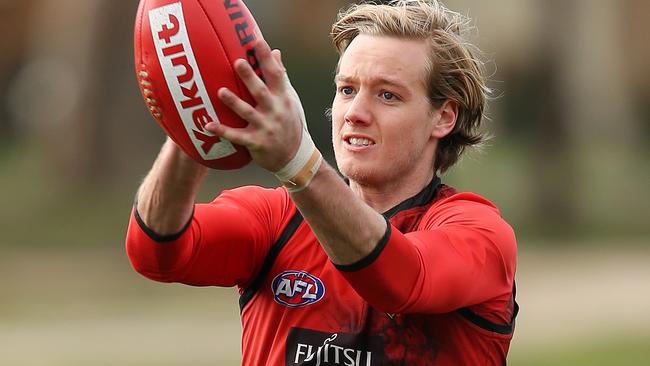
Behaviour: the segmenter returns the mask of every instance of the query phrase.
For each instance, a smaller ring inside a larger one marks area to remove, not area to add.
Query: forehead
[[[377,36],[361,34],[352,41],[341,57],[337,69],[337,78],[372,79],[385,79],[397,81],[412,87],[424,87],[429,48],[424,41],[385,36]]]

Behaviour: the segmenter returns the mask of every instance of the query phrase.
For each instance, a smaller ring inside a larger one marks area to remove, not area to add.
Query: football
[[[220,87],[227,87],[253,106],[255,102],[234,71],[233,64],[239,58],[247,59],[257,73],[261,74],[254,48],[258,35],[257,24],[242,0],[140,0],[134,30],[135,71],[143,98],[151,114],[164,131],[193,159],[209,167],[223,170],[238,169],[251,161],[250,155],[245,148],[220,138],[205,130],[204,126],[210,122],[221,123],[231,127],[244,127],[248,124],[223,104],[216,95]]]

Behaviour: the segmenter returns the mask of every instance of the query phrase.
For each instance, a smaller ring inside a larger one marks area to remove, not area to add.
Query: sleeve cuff
[[[171,242],[176,240],[180,238],[187,230],[191,224],[194,216],[194,206],[192,209],[192,213],[189,219],[179,232],[174,234],[166,235],[159,235],[145,224],[138,212],[137,207],[137,202],[135,202],[133,211],[135,219],[138,225],[143,232],[151,239],[156,242],[161,243]]]
[[[371,265],[380,255],[384,249],[391,235],[391,225],[388,219],[384,217],[387,225],[385,233],[376,246],[367,256],[354,263],[345,265],[337,264],[333,263],[335,267],[340,271],[345,272],[350,272],[359,271]]]

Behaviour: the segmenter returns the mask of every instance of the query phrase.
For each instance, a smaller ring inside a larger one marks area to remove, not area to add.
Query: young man
[[[269,189],[249,186],[223,192],[209,204],[195,204],[195,194],[207,170],[188,158],[174,143],[168,140],[140,189],[127,236],[127,251],[136,270],[151,279],[195,285],[238,286],[241,292],[243,365],[504,365],[512,334],[517,308],[514,299],[516,248],[514,233],[493,204],[474,193],[458,193],[436,176],[453,165],[465,147],[481,142],[479,128],[487,92],[480,66],[462,35],[465,19],[432,0],[396,1],[388,5],[358,5],[342,13],[333,28],[333,41],[341,55],[336,74],[336,94],[332,107],[332,139],[339,171],[350,180],[348,184],[321,157],[307,132],[300,102],[288,82],[278,51],[272,51],[262,40],[257,48],[265,79],[263,83],[243,59],[235,67],[258,104],[254,108],[224,88],[218,92],[222,101],[250,123],[244,130],[213,124],[206,126],[211,132],[248,148],[256,164],[277,175],[284,187]]]

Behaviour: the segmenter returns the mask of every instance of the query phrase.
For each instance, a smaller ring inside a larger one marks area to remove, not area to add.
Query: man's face
[[[376,186],[411,178],[424,174],[431,175],[433,168],[433,158],[437,141],[431,135],[436,113],[428,101],[425,85],[425,68],[428,46],[421,41],[379,36],[359,35],[351,43],[341,58],[336,79],[336,93],[332,108],[333,146],[338,166],[341,172],[355,182]]]

